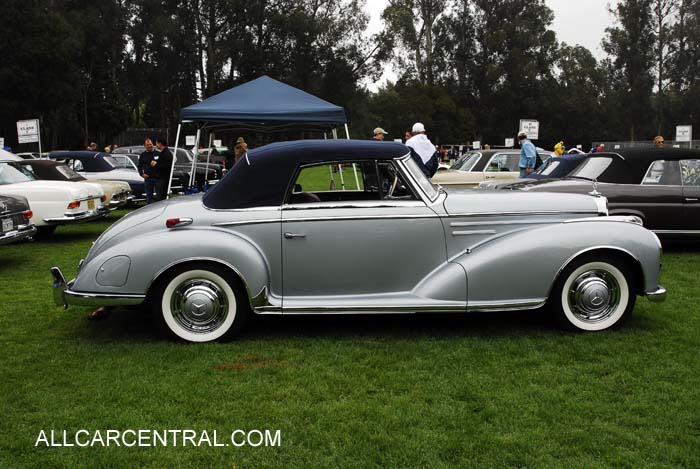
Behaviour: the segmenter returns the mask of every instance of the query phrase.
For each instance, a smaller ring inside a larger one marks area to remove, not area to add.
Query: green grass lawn
[[[75,273],[77,262],[115,215],[104,222],[59,229],[50,241],[0,246],[2,300],[0,311],[0,467],[224,467],[228,468],[289,467],[483,467],[700,466],[700,319],[698,314],[700,249],[696,243],[666,249],[662,284],[670,291],[666,303],[654,305],[641,298],[631,320],[622,331],[593,334],[567,334],[554,329],[541,313],[376,317],[258,318],[241,338],[229,343],[190,345],[159,338],[146,314],[138,310],[118,310],[101,322],[86,321],[87,307],[64,310],[53,306],[49,268],[59,264],[70,279]],[[33,446],[41,430],[171,429],[217,430],[221,436],[237,429],[281,429],[281,447],[48,448]]]

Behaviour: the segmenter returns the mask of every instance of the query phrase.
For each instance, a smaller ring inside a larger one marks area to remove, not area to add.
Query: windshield
[[[115,159],[113,157],[109,156],[103,156],[103,158],[102,159],[113,168],[117,168],[120,166],[119,165]]]
[[[431,200],[435,199],[439,193],[437,188],[425,175],[414,160],[410,157],[403,160],[403,161],[413,177],[418,183],[422,189]]]
[[[56,165],[56,170],[62,175],[66,177],[66,179],[74,179],[85,180],[82,176],[75,172],[70,168],[66,165]]]
[[[572,172],[568,175],[571,177],[587,179],[591,180],[599,178],[605,170],[609,167],[612,162],[612,158],[608,157],[588,158]]]
[[[481,153],[468,153],[458,159],[455,163],[450,169],[458,170],[463,171],[470,171],[474,167],[481,157]]]
[[[31,179],[24,174],[13,167],[6,163],[0,163],[0,185],[27,182]]]

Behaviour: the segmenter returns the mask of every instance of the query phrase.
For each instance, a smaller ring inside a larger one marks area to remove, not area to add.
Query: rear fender
[[[202,261],[218,263],[230,269],[239,276],[251,299],[269,290],[270,269],[267,260],[256,246],[244,238],[225,231],[175,229],[170,231],[169,236],[165,237],[159,232],[148,233],[117,244],[102,252],[89,262],[79,273],[71,289],[78,291],[123,294],[147,294],[154,283],[171,269],[184,263]],[[103,270],[99,286],[96,282],[97,277],[104,265],[111,265],[107,262],[117,256],[125,256],[129,258],[128,275],[122,286],[105,285],[104,274]]]

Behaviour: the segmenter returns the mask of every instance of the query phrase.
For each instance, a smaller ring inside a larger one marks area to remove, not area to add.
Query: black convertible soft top
[[[296,141],[273,143],[250,151],[240,159],[221,181],[208,191],[203,200],[205,206],[214,209],[236,209],[263,206],[277,206],[282,204],[289,182],[298,166],[329,161],[389,160],[399,158],[409,154],[409,148],[400,143],[358,140],[302,140]]]

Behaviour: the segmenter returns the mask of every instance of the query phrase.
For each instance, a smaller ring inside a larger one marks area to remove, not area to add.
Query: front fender
[[[146,233],[118,243],[100,252],[81,269],[72,286],[73,290],[83,292],[96,292],[114,294],[146,294],[156,279],[170,268],[185,262],[198,261],[211,261],[227,266],[237,273],[243,282],[251,298],[257,295],[265,288],[269,287],[270,269],[266,259],[257,247],[244,238],[223,230],[183,229],[171,230],[165,238],[160,231]],[[119,266],[113,269],[110,273],[111,266]],[[130,261],[126,264],[125,257]]]
[[[660,268],[661,245],[654,234],[637,224],[600,217],[600,218],[575,221],[520,230],[477,246],[454,260],[462,265],[467,273],[468,291],[468,305],[494,303],[511,304],[540,303],[546,299],[559,273],[575,258],[584,253],[600,249],[615,251],[629,256],[636,260],[642,271],[644,292],[657,291]]]

